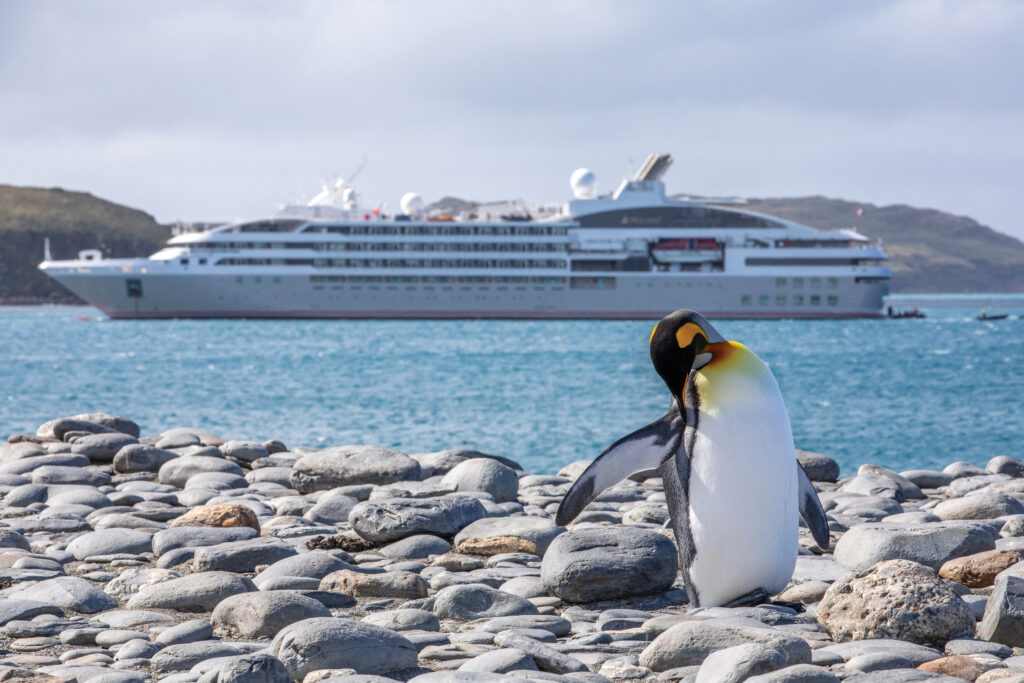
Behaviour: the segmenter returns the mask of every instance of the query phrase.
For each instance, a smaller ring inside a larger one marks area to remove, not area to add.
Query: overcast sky
[[[353,171],[365,154],[369,162],[355,183],[366,201],[396,207],[403,192],[416,190],[429,202],[447,194],[481,200],[517,197],[559,202],[569,198],[568,175],[579,166],[592,168],[602,189],[610,189],[649,152],[671,152],[676,162],[666,178],[670,192],[756,196],[824,195],[880,204],[905,203],[969,215],[1002,232],[1024,237],[1019,197],[1024,179],[1024,3],[1014,0],[851,2],[764,0],[569,2],[296,2],[137,2],[0,1],[0,182],[82,190],[148,211],[162,221],[249,218],[270,213],[281,203],[316,193],[324,178]]]

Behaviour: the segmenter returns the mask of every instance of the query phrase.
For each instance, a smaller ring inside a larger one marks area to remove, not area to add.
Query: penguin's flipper
[[[799,493],[799,505],[800,515],[809,528],[817,546],[822,550],[827,550],[830,543],[830,538],[828,522],[820,501],[811,481],[801,465],[797,462]]]
[[[604,490],[634,473],[658,468],[664,460],[674,454],[681,436],[678,413],[671,411],[660,419],[618,440],[593,461],[574,483],[562,500],[556,516],[556,524],[563,525],[569,523]]]

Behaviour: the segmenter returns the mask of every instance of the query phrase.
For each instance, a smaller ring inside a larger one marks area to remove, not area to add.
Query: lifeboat
[[[719,261],[723,258],[721,246],[715,239],[707,238],[691,238],[662,241],[652,248],[652,255],[658,263],[702,263]]]

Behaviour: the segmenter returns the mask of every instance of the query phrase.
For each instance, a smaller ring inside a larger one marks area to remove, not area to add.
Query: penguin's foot
[[[771,595],[762,588],[758,588],[727,603],[723,606],[729,608],[754,606],[768,602]]]
[[[767,603],[776,606],[783,607],[791,609],[798,613],[803,613],[806,609],[806,605],[800,602],[776,600],[771,600]]]

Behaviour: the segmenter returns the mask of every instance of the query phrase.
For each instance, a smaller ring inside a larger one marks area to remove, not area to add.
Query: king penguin
[[[783,590],[792,576],[798,552],[798,510],[819,548],[826,549],[829,544],[828,523],[814,487],[797,461],[789,418],[777,383],[766,364],[742,344],[726,340],[701,314],[681,309],[660,320],[650,336],[652,364],[671,392],[671,406],[662,418],[616,441],[585,470],[564,496],[555,518],[558,525],[568,524],[605,489],[634,473],[657,468],[662,478],[679,555],[680,567],[692,607],[750,604],[763,601]]]

